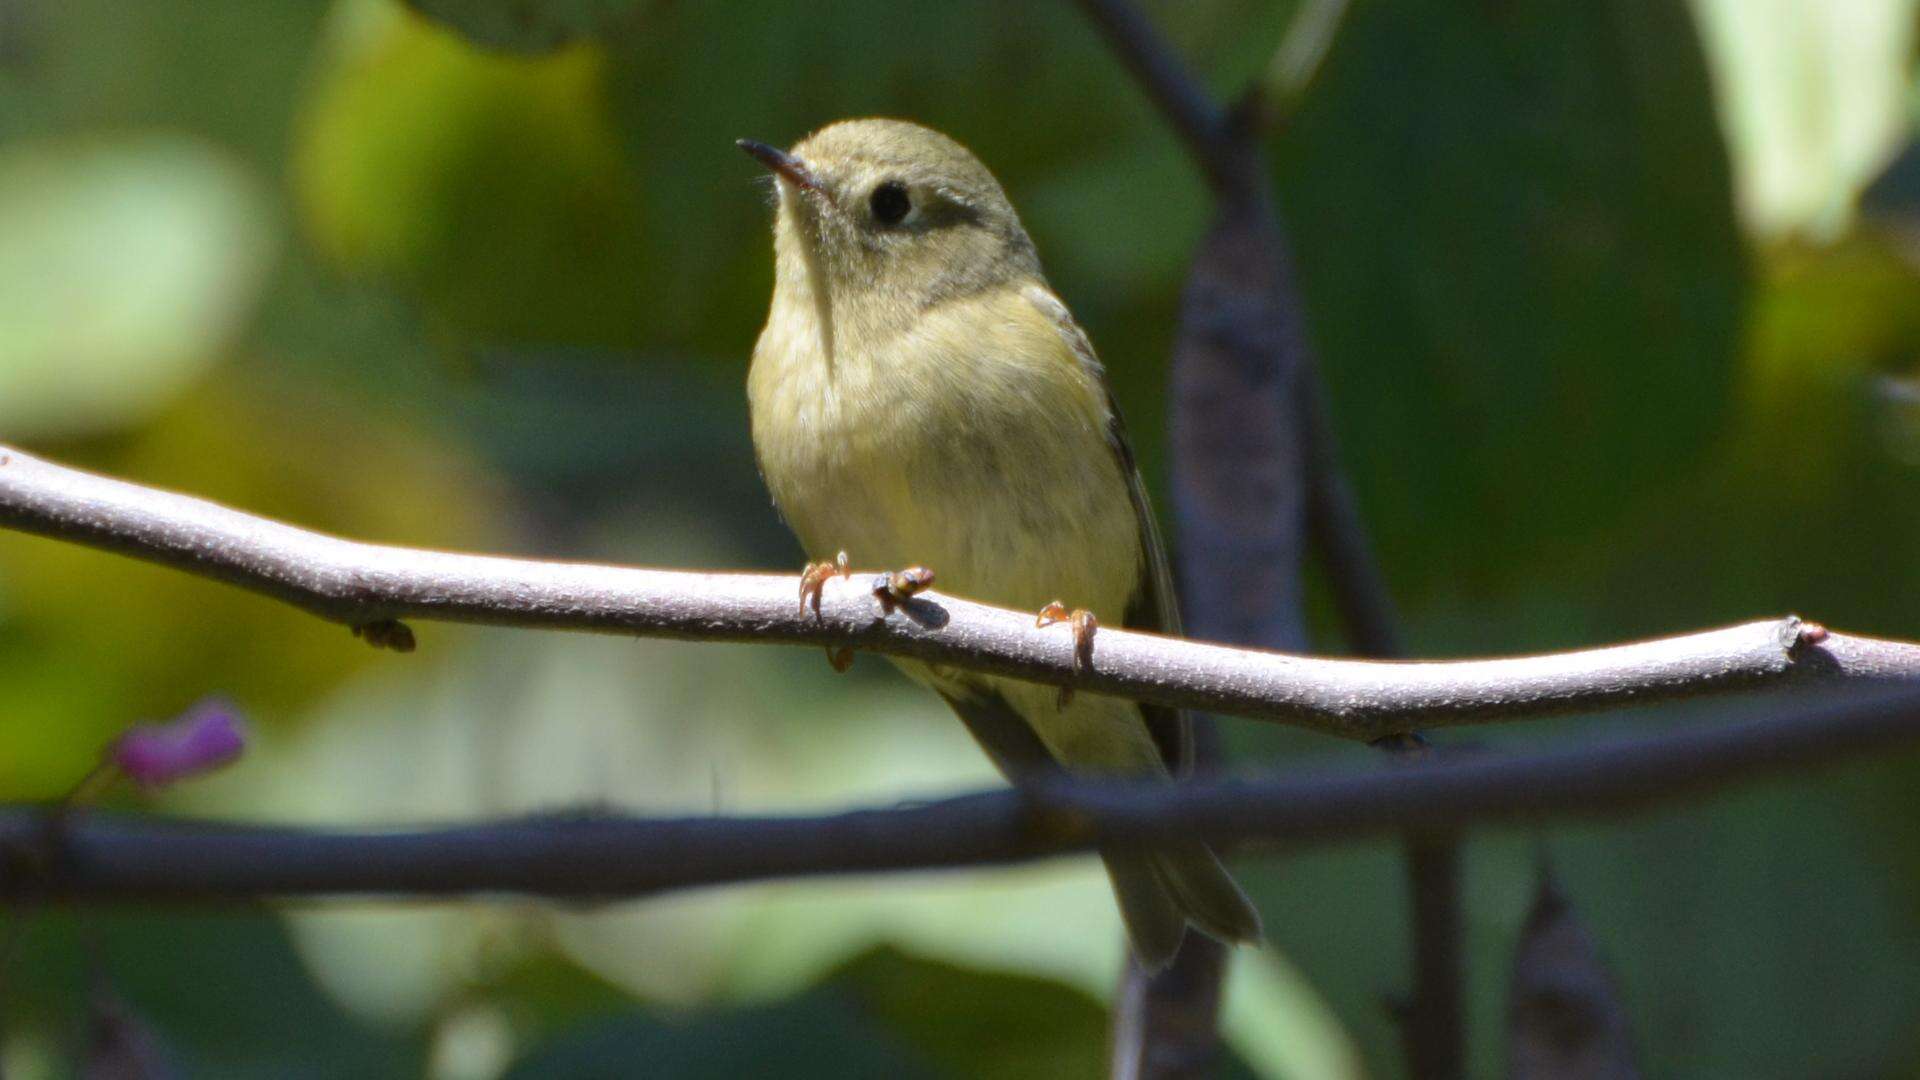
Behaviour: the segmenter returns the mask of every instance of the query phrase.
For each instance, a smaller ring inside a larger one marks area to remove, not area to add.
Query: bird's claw
[[[808,562],[800,578],[799,589],[800,610],[804,613],[810,605],[816,617],[820,614],[821,597],[825,582],[836,575],[845,578],[850,577],[849,557],[843,549],[833,561]]]
[[[931,587],[935,579],[934,571],[923,566],[913,566],[876,577],[872,591],[884,613],[890,615],[897,606],[919,593]]]
[[[891,614],[896,606],[930,587],[935,579],[933,571],[920,565],[877,576],[872,591],[885,614]],[[801,610],[804,614],[810,605],[815,615],[820,616],[823,589],[826,582],[833,577],[849,578],[851,573],[848,553],[843,550],[831,561],[809,562],[800,577],[799,592]],[[836,672],[846,672],[853,662],[854,651],[850,646],[827,646],[827,660]]]
[[[1098,627],[1097,617],[1088,609],[1068,609],[1059,601],[1052,601],[1040,610],[1036,619],[1035,627],[1044,627],[1063,621],[1069,622],[1072,630],[1074,647],[1073,666],[1076,673],[1085,673],[1091,666],[1093,640]],[[1063,709],[1072,703],[1074,692],[1073,687],[1061,687],[1056,704]]]
[[[851,574],[848,554],[842,549],[833,561],[808,562],[800,578],[799,589],[800,610],[804,613],[810,606],[817,618],[820,614],[822,594],[826,581],[837,575],[847,579]],[[844,673],[852,665],[853,651],[850,647],[829,646],[826,650],[828,662],[835,672]]]

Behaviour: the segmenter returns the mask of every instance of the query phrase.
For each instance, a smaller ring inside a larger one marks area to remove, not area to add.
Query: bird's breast
[[[1117,623],[1139,575],[1140,543],[1124,476],[1107,440],[1108,406],[1097,376],[1084,368],[1055,329],[1015,292],[946,304],[914,321],[910,330],[872,339],[838,333],[830,356],[802,313],[783,309],[779,299],[755,352],[748,385],[756,453],[775,502],[815,560],[845,549],[859,567],[930,566],[946,591],[1008,606],[1031,609],[1057,598]]]

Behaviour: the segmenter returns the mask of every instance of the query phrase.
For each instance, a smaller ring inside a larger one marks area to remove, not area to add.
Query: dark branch
[[[1399,1015],[1408,1064],[1413,1075],[1440,1080],[1464,1076],[1466,1026],[1461,984],[1464,978],[1461,950],[1462,933],[1461,846],[1457,837],[1409,837],[1404,850],[1412,914],[1413,992]]]
[[[870,574],[829,582],[818,615],[798,609],[796,576],[695,573],[454,554],[349,542],[240,513],[211,503],[67,469],[0,446],[0,525],[101,547],[247,588],[352,626],[414,618],[689,639],[849,646],[1181,707],[1295,724],[1366,741],[1417,728],[1470,724],[1684,697],[1804,680],[1911,681],[1920,673],[1920,645],[1826,633],[1791,617],[1612,647],[1512,659],[1412,663],[1319,659],[1209,645],[1114,629],[1099,631],[1090,664],[1077,668],[1070,634],[1034,627],[1034,616],[929,592],[886,616],[869,593]]]
[[[1764,719],[1517,756],[1387,767],[1344,774],[1155,786],[1053,783],[1025,792],[978,793],[921,805],[813,817],[644,819],[549,815],[488,825],[360,833],[204,824],[103,813],[81,813],[57,828],[45,810],[17,808],[0,813],[0,898],[53,896],[81,899],[248,899],[271,896],[523,894],[556,898],[633,897],[689,887],[780,878],[1003,863],[1089,849],[1094,843],[1150,843],[1170,835],[1291,850],[1378,835],[1457,831],[1469,826],[1607,817],[1771,774],[1801,773],[1819,765],[1920,743],[1920,691],[1905,688],[1845,702],[1767,709]]]

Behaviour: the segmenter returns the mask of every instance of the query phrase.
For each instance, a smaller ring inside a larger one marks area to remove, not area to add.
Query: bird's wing
[[[1124,615],[1123,626],[1178,637],[1181,628],[1169,559],[1146,488],[1140,475],[1109,380],[1091,344],[1063,302],[1046,287],[1037,283],[1027,286],[1022,293],[1055,327],[1084,368],[1091,374],[1106,395],[1108,411],[1107,440],[1126,483],[1134,512],[1143,556],[1138,579]],[[1191,764],[1191,727],[1182,711],[1142,702],[1142,715],[1171,772],[1181,775]]]
[[[939,692],[1002,774],[1017,785],[1025,781],[1058,774],[1062,768],[1048,751],[1029,722],[998,693],[982,687],[969,686],[963,689],[938,688]]]

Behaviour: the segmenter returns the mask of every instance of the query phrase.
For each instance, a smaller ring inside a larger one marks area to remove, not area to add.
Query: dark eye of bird
[[[874,218],[879,224],[889,226],[899,224],[911,210],[911,202],[905,185],[898,181],[887,181],[876,187],[870,197],[870,207]]]

